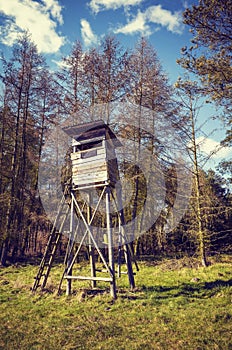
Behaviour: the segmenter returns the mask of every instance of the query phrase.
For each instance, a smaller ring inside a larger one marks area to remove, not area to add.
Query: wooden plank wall
[[[75,186],[83,186],[88,184],[92,184],[102,182],[104,183],[109,180],[113,186],[118,181],[119,177],[117,162],[115,151],[112,145],[107,142],[101,147],[91,148],[90,150],[80,151],[71,154],[72,166],[72,180]],[[92,156],[85,158],[87,152]],[[91,152],[95,150],[97,152]]]
[[[71,154],[72,166],[72,178],[74,185],[80,186],[88,184],[100,182],[104,182],[108,180],[107,164],[106,157],[106,151],[104,147],[99,147],[101,148],[96,148],[97,154],[93,156],[86,158],[81,158],[82,154],[89,151],[84,151],[76,152]]]

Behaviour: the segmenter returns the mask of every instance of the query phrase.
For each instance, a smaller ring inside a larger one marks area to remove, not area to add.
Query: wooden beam
[[[107,282],[111,282],[114,280],[111,278],[100,277],[86,276],[75,276],[65,275],[64,278],[67,279],[72,279],[83,280],[100,281]]]
[[[92,277],[96,277],[96,270],[95,261],[94,248],[91,244],[91,237],[89,234],[89,258],[90,262],[91,274]],[[87,222],[89,226],[90,231],[91,229],[91,225],[92,209],[91,207],[92,203],[92,195],[90,190],[88,193],[88,198],[87,217]],[[91,284],[93,289],[94,288],[96,287],[96,281],[94,280],[93,279]]]
[[[96,272],[108,273],[109,272],[105,269],[96,269]],[[128,272],[129,271],[121,271],[121,274],[126,274],[127,276]],[[115,275],[117,273],[116,269],[115,271]],[[133,273],[133,275],[136,275],[136,273]]]
[[[115,299],[117,298],[116,291],[115,272],[114,257],[113,245],[112,232],[112,225],[110,211],[110,188],[108,185],[106,188],[106,215],[107,227],[108,247],[109,269],[110,268],[112,278],[112,282],[110,284],[110,293],[113,299]]]

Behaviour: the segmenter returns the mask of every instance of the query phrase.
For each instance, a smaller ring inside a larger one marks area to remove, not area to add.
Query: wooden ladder
[[[45,288],[50,271],[54,260],[58,245],[60,241],[62,234],[62,230],[69,213],[70,209],[68,204],[66,201],[64,194],[59,205],[56,217],[53,226],[49,235],[48,241],[41,261],[39,267],[32,289],[32,291],[36,291],[37,287]],[[66,208],[64,207],[66,202]],[[59,218],[61,220],[59,223]]]

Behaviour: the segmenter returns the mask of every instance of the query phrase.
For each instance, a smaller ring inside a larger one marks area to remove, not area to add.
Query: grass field
[[[4,350],[63,349],[67,350],[76,349],[148,350],[153,349],[167,350],[176,349],[201,350],[208,349],[232,349],[232,256],[220,256],[211,260],[211,264],[208,268],[197,267],[195,263],[190,267],[191,260],[167,260],[160,262],[139,262],[140,270],[136,276],[136,290],[130,291],[127,285],[127,280],[125,275],[117,281],[118,297],[116,301],[112,301],[106,290],[109,286],[101,283],[96,291],[91,291],[87,282],[75,282],[73,293],[69,298],[64,293],[60,296],[56,296],[55,287],[58,283],[62,270],[59,264],[52,269],[47,291],[32,294],[30,290],[37,270],[37,266],[13,266],[0,269],[0,349]]]

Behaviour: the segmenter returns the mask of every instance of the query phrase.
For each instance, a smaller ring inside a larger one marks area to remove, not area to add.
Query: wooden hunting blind
[[[118,277],[123,273],[128,274],[129,283],[132,290],[135,286],[134,277],[132,266],[132,258],[138,272],[138,267],[131,248],[127,241],[124,228],[125,222],[122,203],[120,182],[117,159],[115,149],[121,146],[120,142],[109,126],[101,120],[63,128],[64,132],[72,139],[72,150],[70,155],[72,171],[71,188],[69,182],[65,187],[62,199],[58,207],[56,217],[48,241],[32,290],[35,291],[38,287],[45,288],[61,235],[66,221],[68,221],[69,229],[68,241],[64,263],[64,271],[59,286],[58,291],[60,291],[63,279],[67,280],[66,291],[67,296],[71,293],[71,284],[73,280],[90,280],[92,288],[96,287],[97,281],[110,282],[110,295],[116,299],[115,254],[117,249],[118,257]],[[87,246],[90,264],[90,274],[86,276],[75,275],[73,268],[82,247],[87,240]],[[105,210],[102,214],[106,225],[105,232],[101,238],[94,235],[92,224],[100,207],[100,204],[105,206]],[[116,239],[118,243],[115,248],[115,238],[112,233],[112,216],[110,208],[114,205],[118,220],[117,236]],[[103,254],[99,246],[99,241],[103,241],[104,238],[105,247],[108,251],[108,260]],[[98,188],[97,203],[94,209],[92,207],[92,197],[96,186]],[[95,255],[98,255],[104,267],[103,270],[96,269]],[[123,272],[121,271],[121,261],[122,253],[124,253],[124,258],[127,270]],[[84,203],[80,200],[79,191],[84,191],[88,198]],[[81,235],[81,239],[77,244],[76,237]],[[108,274],[108,277],[101,276],[103,272]]]
[[[72,167],[72,184],[74,188],[81,188],[94,185],[96,186],[107,185],[115,186],[116,182],[119,180],[119,176],[116,156],[115,152],[115,148],[121,146],[120,142],[112,131],[102,120],[98,121],[92,122],[79,126],[74,126],[63,129],[72,139],[72,151],[71,155]]]

